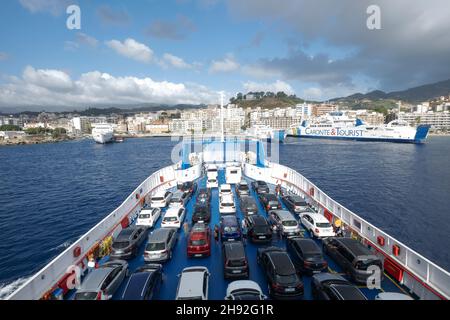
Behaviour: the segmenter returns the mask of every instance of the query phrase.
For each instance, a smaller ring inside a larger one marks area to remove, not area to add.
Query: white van
[[[154,226],[159,218],[161,214],[161,209],[159,208],[143,208],[139,214],[136,223],[136,225],[141,226],[150,227],[150,228]]]
[[[241,181],[242,175],[241,168],[237,166],[229,166],[231,167],[226,167],[226,183],[229,184],[237,184]]]
[[[217,166],[213,164],[210,164],[206,166],[207,176],[208,180],[209,179],[217,180],[218,176],[218,170]]]

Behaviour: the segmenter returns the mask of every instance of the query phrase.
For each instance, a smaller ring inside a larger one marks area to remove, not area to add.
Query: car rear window
[[[294,204],[296,206],[305,206],[308,204],[306,202],[302,201],[295,201]]]
[[[316,223],[316,226],[320,228],[328,228],[332,227],[330,223],[325,223],[326,222],[322,223]]]
[[[150,218],[150,214],[140,214],[139,217],[139,219],[149,219]]]
[[[206,240],[204,239],[199,239],[197,240],[191,240],[190,243],[192,246],[201,246],[206,245]]]
[[[239,190],[248,190],[248,188],[249,190],[248,185],[239,185]]]
[[[230,233],[231,232],[235,232],[237,231],[237,227],[231,226],[226,226],[228,227],[224,227],[224,232]]]
[[[116,249],[120,249],[125,248],[130,245],[128,241],[122,241],[120,242],[115,242],[113,243],[113,247]]]
[[[381,262],[378,260],[372,259],[368,259],[370,260],[363,260],[357,261],[355,267],[359,270],[367,270],[369,266],[370,266],[374,265],[379,267],[381,270]]]
[[[77,292],[75,296],[75,300],[95,300],[98,294],[97,292]]]
[[[289,227],[293,226],[297,226],[297,222],[293,220],[286,220],[288,221],[284,221],[282,222],[283,226],[287,226]]]
[[[153,197],[152,200],[155,201],[161,201],[165,199],[162,197]]]
[[[177,217],[166,217],[165,216],[164,221],[169,222],[173,222],[178,220]]]
[[[246,263],[245,259],[238,259],[236,260],[228,260],[227,266],[228,265],[230,267],[243,267],[247,264]]]
[[[161,242],[157,243],[148,243],[146,246],[146,251],[160,251],[165,249],[165,243]]]
[[[289,284],[297,281],[297,278],[295,274],[290,274],[292,275],[285,275],[281,276],[279,275],[278,274],[277,279],[280,284]]]

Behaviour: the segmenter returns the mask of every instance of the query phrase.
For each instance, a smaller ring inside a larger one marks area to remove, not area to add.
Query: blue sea
[[[75,141],[51,144],[5,147],[0,147],[0,289],[0,296],[38,270],[120,204],[145,178],[158,169],[171,163],[171,150],[176,143],[167,138],[151,138],[147,139],[129,139],[122,143],[98,145],[89,140]],[[430,137],[425,145],[420,145],[341,141],[313,140],[288,138],[287,143],[280,146],[280,162],[302,173],[337,201],[446,269],[450,271],[450,257],[449,244],[450,223],[447,217],[450,206],[450,137]]]

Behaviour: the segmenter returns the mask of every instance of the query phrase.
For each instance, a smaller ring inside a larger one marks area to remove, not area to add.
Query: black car
[[[211,195],[211,190],[209,189],[200,189],[198,194],[197,197],[197,204],[204,205],[210,205]]]
[[[114,241],[112,245],[112,251],[110,255],[111,259],[125,259],[125,260],[134,258],[137,254],[140,246],[146,237],[147,228],[140,226],[130,226],[122,230]]]
[[[195,223],[202,221],[206,223],[210,222],[211,216],[210,208],[209,205],[205,204],[199,204],[197,203],[194,208],[194,211],[192,217],[192,222]]]
[[[224,278],[249,278],[249,268],[247,259],[243,243],[240,241],[234,241],[232,242],[224,242],[222,247],[224,263]]]
[[[320,272],[328,267],[327,263],[323,257],[322,252],[320,248],[314,240],[306,238],[293,237],[287,239],[286,247],[289,254],[298,272],[309,274],[317,272]]]
[[[252,189],[258,194],[269,193],[270,191],[268,186],[266,182],[264,181],[253,181],[251,184]]]
[[[262,194],[258,195],[259,200],[261,204],[267,212],[270,210],[277,210],[282,208],[277,196],[275,194],[271,193],[266,193],[268,194]]]
[[[146,264],[133,273],[130,277],[126,285],[123,293],[120,300],[151,300],[155,295],[158,291],[160,287],[162,279],[162,265],[158,264]]]
[[[259,248],[257,251],[257,262],[263,269],[268,282],[269,292],[272,298],[279,299],[296,299],[302,296],[304,291],[304,286],[302,281],[298,275],[292,261],[286,251],[278,247],[269,247],[265,248]]]
[[[251,242],[256,243],[264,243],[271,242],[272,238],[272,230],[266,218],[260,215],[253,215],[245,217],[245,222],[247,229],[247,237]]]
[[[178,185],[178,189],[188,194],[188,197],[192,197],[195,193],[197,190],[197,184],[196,182],[188,181],[189,182],[185,182]]]
[[[311,282],[312,294],[315,300],[321,300],[368,300],[357,287],[353,285],[342,277],[340,275],[327,273],[321,273],[313,276]]]
[[[236,184],[235,188],[236,194],[239,196],[237,197],[247,196],[250,194],[250,190],[248,184],[245,180],[244,180],[237,184]]]
[[[253,197],[244,195],[242,195],[239,202],[241,211],[245,216],[249,215],[253,215],[258,213],[258,208],[256,202]]]

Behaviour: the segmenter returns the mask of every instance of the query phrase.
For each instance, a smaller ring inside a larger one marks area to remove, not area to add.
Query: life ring
[[[81,254],[81,248],[82,247],[78,246],[76,247],[75,247],[73,251],[73,255],[75,258],[80,256]]]

